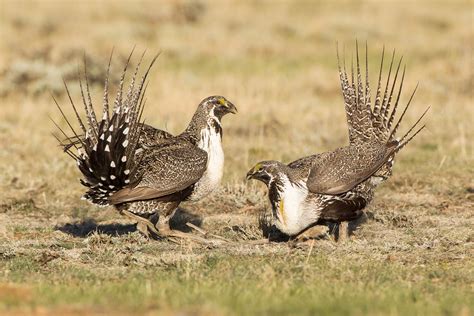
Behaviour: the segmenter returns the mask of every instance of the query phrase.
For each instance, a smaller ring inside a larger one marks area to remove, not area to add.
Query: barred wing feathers
[[[307,182],[307,186],[310,191],[314,193],[327,194],[340,194],[348,191],[374,174],[388,159],[393,154],[397,147],[397,143],[393,142],[386,145],[376,144],[365,150],[361,148],[350,146],[339,148],[331,152],[325,153],[319,156],[312,166]]]
[[[199,148],[191,144],[184,141],[180,141],[165,145],[161,145],[151,149],[146,152],[138,169],[137,173],[141,175],[138,183],[134,186],[127,187],[113,194],[109,200],[112,204],[158,198],[181,191],[194,184],[201,178],[205,171],[207,166],[207,153]]]

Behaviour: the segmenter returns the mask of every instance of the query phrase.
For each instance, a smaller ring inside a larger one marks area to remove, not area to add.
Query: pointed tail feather
[[[109,75],[112,53],[110,57],[104,87],[103,116],[101,120],[97,121],[93,107],[86,72],[85,89],[80,81],[82,99],[87,119],[87,126],[83,123],[66,86],[70,102],[73,108],[82,133],[77,133],[57,102],[53,98],[73,135],[69,137],[66,132],[60,128],[58,124],[54,123],[66,139],[62,141],[57,138],[60,145],[69,156],[76,160],[79,168],[84,177],[80,182],[89,188],[84,198],[96,204],[103,205],[109,205],[108,196],[138,180],[140,175],[135,174],[139,162],[135,154],[143,124],[140,117],[144,107],[144,95],[146,91],[147,79],[150,70],[159,55],[154,57],[138,84],[136,79],[143,59],[142,55],[132,76],[130,85],[127,91],[123,91],[126,72],[132,56],[132,51],[122,72],[117,94],[112,112],[109,112],[108,92],[109,86]]]
[[[371,98],[369,85],[367,44],[366,43],[365,70],[365,90],[362,83],[362,73],[359,59],[358,44],[356,40],[356,71],[352,65],[350,75],[346,71],[345,66],[341,69],[341,60],[337,50],[337,58],[339,74],[346,112],[350,144],[356,146],[364,146],[364,144],[388,144],[393,142],[396,146],[393,152],[382,166],[374,175],[385,180],[392,175],[393,157],[426,127],[416,128],[427,113],[428,108],[401,138],[397,139],[396,134],[411,104],[418,86],[413,91],[405,107],[394,125],[398,107],[401,102],[401,95],[405,78],[406,69],[404,65],[400,81],[399,74],[403,58],[399,59],[395,66],[395,50],[392,54],[386,79],[383,73],[385,46],[383,49],[381,58],[374,107],[371,106]],[[344,57],[342,63],[345,65]],[[391,72],[396,66],[396,70]]]
[[[370,98],[368,95],[368,82],[366,82],[366,87],[365,92],[363,87],[358,50],[358,45],[356,41],[356,71],[354,71],[354,63],[351,64],[351,81],[349,82],[349,76],[345,67],[345,57],[343,57],[344,68],[342,70],[340,66],[339,53],[337,51],[339,69],[341,84],[341,88],[344,100],[349,133],[349,139],[350,143],[361,142],[369,140],[372,136],[373,131],[371,119]]]
[[[431,107],[428,106],[424,112],[420,116],[408,131],[408,132],[405,133],[399,141],[400,144],[404,143],[405,140],[408,136],[423,118],[430,109]],[[410,136],[410,141],[413,137]],[[426,126],[424,124],[422,129]],[[415,135],[419,133],[417,132],[415,132]]]
[[[416,92],[416,87],[413,92],[405,108],[399,118],[394,127],[392,128],[400,101],[402,91],[405,77],[406,68],[404,65],[400,81],[399,75],[403,59],[402,56],[396,64],[396,69],[393,73],[395,58],[395,50],[393,51],[386,79],[383,78],[383,69],[385,47],[383,48],[379,71],[375,102],[372,109],[370,90],[368,68],[368,51],[366,42],[365,71],[365,88],[362,82],[362,74],[359,57],[358,43],[356,40],[356,70],[353,65],[349,76],[345,68],[341,69],[341,63],[338,48],[337,51],[337,56],[339,75],[341,82],[341,88],[344,100],[346,112],[349,134],[349,140],[351,144],[370,142],[376,140],[382,143],[389,142],[395,140],[395,135]],[[384,81],[385,88],[382,96],[382,81]],[[343,63],[345,66],[345,61],[343,57]],[[353,79],[349,82],[349,77]]]
[[[343,97],[345,106],[346,116],[348,126],[349,138],[351,142],[354,138],[354,132],[352,126],[353,126],[352,121],[352,109],[351,94],[350,85],[348,80],[347,73],[345,65],[345,56],[343,56],[344,60],[343,71],[341,68],[338,45],[336,46],[337,56],[338,67],[341,84],[341,89],[343,93]]]
[[[109,95],[108,91],[109,85],[109,79],[111,63],[113,55],[114,49],[112,49],[109,59],[108,65],[107,68],[105,82],[104,86],[103,107],[102,121],[107,122],[109,121],[109,115],[110,117],[109,108]],[[105,127],[108,128],[108,126]]]
[[[373,131],[371,117],[371,113],[370,104],[365,103],[369,99],[367,95],[364,91],[361,72],[360,66],[359,55],[358,43],[356,40],[356,56],[357,78],[357,98],[356,109],[355,113],[358,126],[357,130],[360,138],[363,140],[370,140],[373,136]]]
[[[396,124],[392,130],[391,131],[388,137],[388,140],[390,140],[394,139],[397,131],[411,103],[416,92],[418,87],[418,83],[411,95],[409,100],[398,120]],[[396,110],[394,107],[394,111]]]
[[[392,111],[390,115],[390,117],[387,123],[387,129],[390,129],[396,114],[397,109],[399,102],[403,86],[405,76],[406,66],[405,64],[403,71],[402,76],[400,83],[396,100]]]
[[[92,141],[97,141],[98,134],[97,125],[97,118],[93,106],[91,98],[87,73],[87,63],[85,53],[83,60],[84,68],[84,74],[85,80],[86,92],[84,92],[82,81],[79,77],[79,82],[80,86],[81,94],[85,110],[88,121],[88,126],[89,128],[86,135],[92,137]]]
[[[385,46],[383,46],[382,54],[379,72],[377,87],[376,98],[375,102],[374,107],[373,113],[375,117],[378,117],[379,111],[380,113],[381,103],[381,91],[382,73],[384,58],[385,50]]]
[[[393,95],[399,72],[400,68],[403,59],[403,55],[399,61],[392,84],[391,91],[390,89],[390,94],[388,95],[388,99],[386,103],[382,104],[381,114],[383,115],[383,124],[387,126],[388,116],[388,115],[390,108]]]
[[[407,139],[403,141],[401,141],[399,145],[397,147],[395,152],[398,152],[408,144],[414,137],[426,127],[426,125],[422,125],[420,128]]]
[[[369,81],[369,75],[368,56],[368,45],[366,40],[365,51],[365,63],[366,67],[365,86],[365,102],[366,110],[371,120],[373,115],[372,113],[371,98],[371,97]]]
[[[384,108],[387,103],[388,99],[388,91],[393,65],[395,54],[395,50],[393,50],[389,68],[388,74],[386,82],[385,88],[380,111],[383,113],[384,112]]]

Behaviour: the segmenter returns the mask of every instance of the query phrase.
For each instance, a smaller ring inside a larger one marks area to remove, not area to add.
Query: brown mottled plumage
[[[383,96],[382,95],[382,79],[383,53],[374,107],[372,108],[368,76],[367,51],[366,62],[365,87],[362,81],[357,44],[356,42],[356,73],[352,68],[350,80],[344,67],[339,66],[341,85],[345,106],[349,135],[349,145],[335,150],[299,159],[287,165],[276,161],[264,161],[257,164],[248,172],[247,177],[263,181],[268,187],[274,222],[277,228],[284,233],[291,236],[297,235],[314,224],[326,221],[339,222],[357,219],[373,197],[375,188],[391,175],[394,156],[422,130],[424,126],[411,133],[426,113],[426,110],[417,121],[400,140],[394,137],[416,90],[412,94],[396,124],[392,127],[399,102],[405,74],[404,68],[393,105],[393,111],[391,108],[401,62],[400,58],[393,80],[390,80],[394,58],[393,54]]]
[[[139,221],[139,229],[147,234],[151,231],[156,232],[155,226],[159,228],[161,235],[169,231],[169,220],[181,202],[187,200],[198,200],[213,191],[219,183],[222,176],[224,158],[221,143],[222,131],[221,120],[224,115],[237,112],[235,106],[222,96],[212,96],[205,99],[200,103],[187,129],[177,136],[145,124],[141,120],[144,103],[145,84],[148,73],[156,58],[154,58],[141,80],[137,83],[137,75],[141,61],[137,65],[128,90],[125,95],[123,87],[128,65],[132,54],[130,54],[122,74],[117,94],[112,111],[109,110],[108,85],[109,62],[104,92],[103,117],[98,122],[93,108],[86,76],[85,92],[81,81],[81,92],[87,120],[85,125],[82,120],[66,86],[66,90],[80,126],[82,133],[77,133],[58,105],[58,106],[74,136],[69,136],[56,124],[58,128],[66,139],[60,143],[66,153],[75,159],[84,178],[80,182],[89,188],[84,198],[98,205],[113,205],[121,212]]]

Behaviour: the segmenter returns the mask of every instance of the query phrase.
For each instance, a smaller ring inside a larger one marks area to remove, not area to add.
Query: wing
[[[139,141],[139,145],[142,147],[149,147],[158,145],[165,142],[169,139],[173,137],[173,135],[163,130],[155,128],[151,126],[146,124],[142,124],[140,136]]]
[[[315,161],[318,161],[321,154],[317,154],[315,155],[308,156],[306,157],[300,158],[288,164],[288,166],[292,171],[292,176],[293,180],[298,181],[303,181],[303,182],[307,181],[309,173]]]
[[[325,207],[321,212],[320,217],[318,221],[322,224],[327,221],[329,222],[333,222],[350,221],[359,218],[362,213],[362,209],[364,209],[367,204],[367,201],[361,197],[356,197],[358,198],[347,200],[334,200]]]
[[[152,148],[145,153],[139,167],[137,174],[141,174],[140,180],[133,186],[127,187],[113,194],[109,199],[111,204],[117,204],[121,203],[141,200],[154,199],[178,192],[183,190],[195,183],[201,178],[207,167],[207,153],[195,146],[187,142],[181,141],[163,145]]]
[[[399,143],[395,141],[387,144],[377,143],[379,144],[370,143],[366,146],[349,146],[340,148],[334,151],[321,154],[312,167],[307,182],[307,186],[310,191],[314,193],[325,194],[338,194],[346,192],[352,189],[358,184],[362,182],[374,174],[394,153]]]

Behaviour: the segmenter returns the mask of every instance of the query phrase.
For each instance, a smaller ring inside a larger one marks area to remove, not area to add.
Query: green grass
[[[305,261],[303,251],[293,251],[287,255],[240,257],[209,254],[199,263],[186,263],[175,266],[162,266],[151,269],[140,269],[132,265],[113,269],[112,273],[105,267],[71,266],[51,264],[42,267],[27,258],[10,262],[11,278],[20,284],[26,284],[32,291],[32,297],[26,305],[15,300],[3,302],[1,306],[5,308],[17,306],[26,309],[41,305],[54,307],[65,306],[98,309],[109,306],[114,310],[143,312],[155,309],[213,311],[225,314],[259,315],[264,314],[340,314],[345,315],[408,314],[413,315],[458,314],[462,309],[472,308],[472,289],[465,278],[466,268],[454,263],[438,263],[427,267],[422,264],[413,268],[389,260],[371,261],[359,259],[352,261],[338,260],[321,253]],[[53,276],[47,276],[47,271],[55,271]],[[446,291],[445,284],[450,284],[450,290]]]

